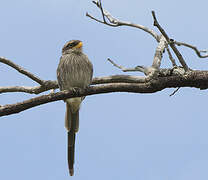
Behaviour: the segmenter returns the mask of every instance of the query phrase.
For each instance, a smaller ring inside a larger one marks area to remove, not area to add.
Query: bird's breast
[[[78,87],[83,88],[89,85],[90,85],[92,78],[92,66],[90,62],[86,56],[84,55],[69,54],[67,55],[62,56],[57,70],[57,76],[59,84],[60,85],[62,90],[66,90],[71,88],[74,87]]]

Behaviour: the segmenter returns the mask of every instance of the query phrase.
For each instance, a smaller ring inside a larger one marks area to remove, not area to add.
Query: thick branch
[[[159,77],[148,82],[142,83],[112,83],[104,85],[92,86],[86,89],[74,89],[71,91],[64,91],[56,93],[52,93],[48,95],[39,96],[19,103],[2,106],[0,108],[0,116],[3,116],[20,112],[42,104],[44,104],[55,101],[62,100],[68,98],[84,96],[97,94],[104,93],[121,92],[144,93],[153,93],[162,90],[166,88],[185,87],[193,87],[203,89],[208,89],[208,71],[190,71],[184,76],[175,76]]]
[[[143,83],[147,81],[146,77],[140,76],[124,75],[112,75],[114,76],[98,77],[93,78],[92,86],[93,85],[102,84],[117,83]]]
[[[27,87],[23,86],[14,86],[4,87],[0,87],[0,95],[1,93],[16,92],[23,92],[33,94],[39,94],[46,91],[59,88],[58,87],[58,85],[57,81],[45,81],[45,82],[44,86]],[[147,82],[146,77],[140,76],[122,75],[112,75],[114,76],[98,77],[93,78],[92,85],[100,84],[113,83],[136,83]]]

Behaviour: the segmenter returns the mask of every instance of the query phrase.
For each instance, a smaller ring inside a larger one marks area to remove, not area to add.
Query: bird
[[[70,90],[74,88],[84,88],[89,87],[92,81],[93,71],[93,66],[91,62],[88,58],[83,52],[83,42],[79,40],[71,40],[66,42],[62,49],[62,54],[57,70],[57,77],[58,85],[60,90]],[[75,143],[75,136],[79,129],[79,114],[80,106],[82,102],[85,97],[78,97],[74,98],[71,98],[64,100],[66,104],[65,123],[65,127],[67,131],[68,137],[68,165],[70,177],[74,175],[74,165]]]

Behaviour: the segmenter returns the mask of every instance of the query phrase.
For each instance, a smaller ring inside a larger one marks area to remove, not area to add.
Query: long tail
[[[69,172],[72,177],[74,173],[74,166],[73,168],[74,164],[74,160],[75,148],[75,132],[69,131],[68,134],[68,162]]]
[[[66,118],[65,123],[65,125],[68,131],[68,162],[69,172],[72,177],[74,173],[74,167],[73,169],[74,164],[75,148],[75,134],[78,130],[79,122],[79,109],[77,112],[73,113],[72,114],[70,106],[67,102]]]

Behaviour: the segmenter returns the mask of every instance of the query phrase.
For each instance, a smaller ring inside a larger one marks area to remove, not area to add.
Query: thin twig
[[[168,46],[166,47],[169,57],[170,61],[171,60],[173,68],[174,67],[176,67],[177,66],[175,60],[172,55]]]
[[[126,68],[122,66],[117,64],[109,58],[107,60],[111,63],[116,67],[120,69],[124,72],[133,72],[138,71],[144,73],[146,76],[146,80],[145,80],[146,82],[152,79],[153,78],[158,75],[159,74],[157,74],[160,70],[152,66],[151,67],[139,66],[139,65],[133,68]]]
[[[105,24],[112,27],[124,26],[128,26],[140,29],[148,33],[152,36],[159,42],[159,40],[160,36],[155,32],[153,30],[146,27],[142,25],[136,24],[129,22],[122,21],[115,18],[106,10],[103,8],[101,3],[97,1],[93,1],[94,4],[100,9],[102,14],[104,17],[103,21],[100,20],[94,17],[88,13],[86,13],[86,16],[89,17],[94,20],[100,23]],[[107,18],[110,23],[109,23],[105,20],[105,16]]]
[[[207,50],[203,50],[199,51],[196,46],[191,45],[183,42],[174,41],[174,45],[175,44],[179,46],[183,46],[193,49],[199,58],[207,58],[208,56],[208,54],[204,55],[201,55],[201,53],[207,53]]]
[[[175,89],[177,90],[175,90],[169,95],[170,97],[174,95],[175,95],[175,93],[181,88],[179,87],[177,88]]]
[[[120,26],[117,24],[113,24],[109,23],[105,20],[106,12],[107,11],[104,12],[101,2],[100,0],[100,2],[96,1],[91,1],[100,9],[103,19],[103,21],[100,20],[92,16],[91,16],[87,11],[86,16],[89,17],[94,20],[100,23],[108,25],[112,27],[116,27]]]
[[[87,11],[86,16],[91,18],[92,19],[100,23],[105,24],[107,24],[102,21],[92,16],[91,16]]]
[[[0,57],[0,62],[1,62],[8,65],[8,66],[12,67],[18,71],[19,72],[27,76],[28,77],[41,85],[44,85],[45,81],[40,79],[40,78],[31,73],[18,65],[7,59],[3,57]]]
[[[114,64],[112,65],[120,69],[124,72],[131,72],[136,71],[143,72],[144,74],[145,70],[145,67],[143,66],[137,66],[134,68],[126,68],[122,66],[117,64],[112,60],[110,58],[106,59],[112,64]]]
[[[165,38],[166,40],[173,50],[181,64],[185,70],[186,71],[190,70],[189,69],[186,63],[181,54],[178,50],[173,42],[168,36],[164,29],[162,28],[158,22],[154,11],[152,11],[152,15],[154,20],[154,26],[156,26]]]
[[[101,0],[99,0],[99,8],[100,8],[103,19],[104,22],[106,22],[104,12],[102,6]]]

